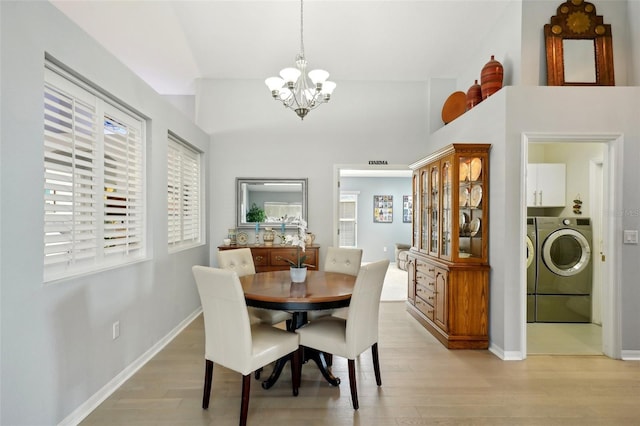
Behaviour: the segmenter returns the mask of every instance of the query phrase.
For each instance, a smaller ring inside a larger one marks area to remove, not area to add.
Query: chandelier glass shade
[[[301,51],[296,57],[296,67],[285,68],[280,71],[280,77],[268,77],[265,82],[271,92],[273,99],[281,101],[285,107],[291,109],[303,120],[309,111],[316,108],[320,105],[329,101],[332,93],[336,86],[336,83],[327,80],[329,76],[328,72],[324,70],[318,69],[313,70],[306,74],[307,62],[304,53],[303,30],[303,0],[301,0],[300,15],[300,29]]]

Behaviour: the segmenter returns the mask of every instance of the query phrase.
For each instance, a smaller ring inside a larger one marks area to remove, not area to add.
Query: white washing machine
[[[527,282],[527,322],[535,322],[535,294],[537,275],[537,254],[536,249],[537,245],[536,234],[536,217],[527,217],[527,231],[525,239],[526,250]]]
[[[536,217],[537,239],[537,256],[538,266],[535,303],[536,307],[535,322],[591,322],[592,265],[592,233],[591,222],[589,218],[564,218]]]

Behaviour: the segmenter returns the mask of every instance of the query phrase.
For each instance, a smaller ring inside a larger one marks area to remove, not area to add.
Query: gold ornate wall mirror
[[[595,5],[581,0],[569,0],[559,6],[556,15],[551,17],[550,22],[544,26],[547,64],[547,86],[590,86],[615,86],[611,25],[603,23],[603,17],[597,15]]]

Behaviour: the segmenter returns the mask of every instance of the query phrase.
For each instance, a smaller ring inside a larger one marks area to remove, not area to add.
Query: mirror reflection
[[[595,45],[593,39],[563,39],[564,69],[565,82],[572,83],[596,83]]]
[[[256,222],[260,222],[261,226],[281,227],[284,223],[285,228],[294,228],[301,218],[307,221],[307,179],[265,178],[237,178],[237,198],[236,202],[237,216],[236,228],[249,228],[254,227]]]

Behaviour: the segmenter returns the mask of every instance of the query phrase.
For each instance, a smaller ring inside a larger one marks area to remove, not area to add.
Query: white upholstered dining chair
[[[235,271],[240,276],[255,274],[256,272],[252,254],[250,248],[237,248],[239,249],[221,250],[218,251],[218,265],[220,268]],[[253,321],[257,321],[265,324],[274,325],[287,320],[291,319],[292,315],[287,312],[249,307],[248,309]]]
[[[303,327],[296,330],[300,337],[300,346],[302,351],[306,347],[348,359],[349,380],[353,406],[356,411],[359,407],[357,393],[355,366],[355,358],[371,346],[373,363],[377,386],[382,386],[378,354],[378,320],[380,300],[384,278],[390,261],[386,259],[361,266],[358,274],[349,306],[349,314],[347,319],[329,316],[312,321]]]
[[[337,272],[357,276],[360,269],[363,250],[356,248],[350,248],[328,247],[327,254],[325,259],[324,268],[324,272]],[[346,319],[348,312],[348,308],[339,308],[339,309],[312,311],[308,313],[309,320],[312,320],[331,315]]]
[[[240,426],[246,425],[249,401],[251,377],[252,372],[286,355],[293,354],[291,365],[293,394],[297,396],[300,380],[299,338],[297,334],[264,324],[256,323],[251,324],[241,284],[235,271],[195,265],[192,269],[202,304],[205,330],[205,378],[202,408],[207,409],[210,401],[214,362],[243,375],[240,420]]]

